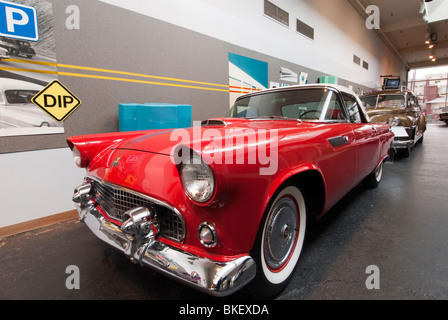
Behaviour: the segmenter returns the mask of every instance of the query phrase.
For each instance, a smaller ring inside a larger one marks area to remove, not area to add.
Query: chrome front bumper
[[[414,143],[414,141],[412,140],[408,140],[402,141],[398,140],[394,140],[392,144],[392,148],[396,150],[397,149],[402,149],[409,148],[413,147]]]
[[[136,234],[130,235],[128,231],[108,221],[97,209],[95,204],[89,198],[89,184],[84,184],[75,189],[73,198],[81,220],[85,223],[98,238],[122,252],[133,262],[152,268],[183,283],[208,294],[215,296],[227,296],[239,290],[250,282],[256,276],[256,264],[250,256],[244,256],[231,261],[222,262],[200,257],[158,241],[152,231],[143,235],[138,228]],[[138,227],[145,225],[146,221]]]
[[[394,140],[391,147],[395,150],[400,149],[410,148],[414,145],[414,141],[409,135],[405,127],[399,126],[395,126],[391,128],[391,129],[395,136]]]

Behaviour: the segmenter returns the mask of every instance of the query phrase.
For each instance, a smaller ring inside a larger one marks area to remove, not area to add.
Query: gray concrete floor
[[[435,299],[444,300],[448,299],[448,138],[448,126],[440,124],[429,125],[424,142],[413,149],[410,157],[405,159],[397,158],[385,166],[383,180],[377,189],[369,190],[360,185],[351,192],[315,226],[309,230],[307,241],[297,268],[290,284],[276,299],[281,300],[352,300],[400,300],[404,299],[421,300]],[[109,248],[94,237],[83,223],[73,220],[0,240],[0,299],[49,299],[64,300],[109,299],[206,300],[213,299],[158,274],[149,269],[133,264],[121,254]],[[79,267],[80,289],[67,289],[66,281],[70,274],[65,271],[70,264]],[[379,289],[368,289],[365,282],[371,274],[366,272],[366,268],[373,265],[378,268]],[[229,298],[238,300],[247,298],[243,290]]]

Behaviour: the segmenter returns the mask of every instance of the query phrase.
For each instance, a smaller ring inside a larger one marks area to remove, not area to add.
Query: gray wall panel
[[[269,66],[269,80],[278,82],[280,67],[287,67],[297,72],[301,71],[309,73],[309,82],[315,82],[321,74],[313,70],[255,52],[158,20],[96,1],[84,0],[71,1],[65,0],[52,0],[54,17],[54,32],[56,41],[57,63],[63,64],[190,80],[224,85],[228,85],[228,53],[231,52],[267,62]],[[82,101],[82,105],[64,121],[65,134],[9,137],[0,138],[0,153],[64,147],[67,136],[118,131],[118,103],[166,102],[184,104],[191,104],[193,108],[193,121],[224,115],[229,107],[229,92],[224,92],[104,79],[88,78],[88,75],[196,86],[226,90],[222,87],[141,77],[129,75],[59,67],[59,72],[77,73],[77,76],[60,74],[58,79]],[[81,26],[79,30],[68,30],[65,26],[65,21],[68,16],[65,12],[67,6],[75,4],[80,8]],[[356,91],[358,85],[340,79],[340,84],[346,85],[351,84]]]

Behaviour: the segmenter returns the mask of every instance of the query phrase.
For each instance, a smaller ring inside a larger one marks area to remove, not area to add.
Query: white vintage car
[[[10,58],[10,56],[8,50],[2,47],[0,47],[0,62],[3,59]]]
[[[25,81],[7,78],[0,78],[0,128],[34,127],[62,127],[62,124],[60,124],[31,102],[32,97],[42,90],[44,87],[37,84]]]

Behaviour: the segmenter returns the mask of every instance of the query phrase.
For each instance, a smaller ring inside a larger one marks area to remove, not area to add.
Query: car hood
[[[367,108],[366,111],[370,117],[380,115],[389,115],[393,116],[403,114],[405,114],[405,110],[398,109],[384,108],[378,109],[380,108]]]
[[[145,134],[129,140],[124,140],[113,149],[125,149],[172,155],[178,145],[184,145],[199,153],[212,153],[213,151],[222,150],[230,151],[229,148],[236,148],[243,142],[252,143],[258,146],[267,144],[274,139],[279,139],[278,133],[282,133],[286,130],[299,127],[301,123],[297,121],[272,119],[268,120],[254,120],[234,118],[218,118],[207,120],[202,122],[202,126],[186,128],[149,131]]]
[[[404,121],[413,121],[410,116],[409,116],[405,110],[389,109],[366,109],[367,112],[372,122],[379,123],[387,123],[389,119],[390,118],[395,117],[400,118]]]

